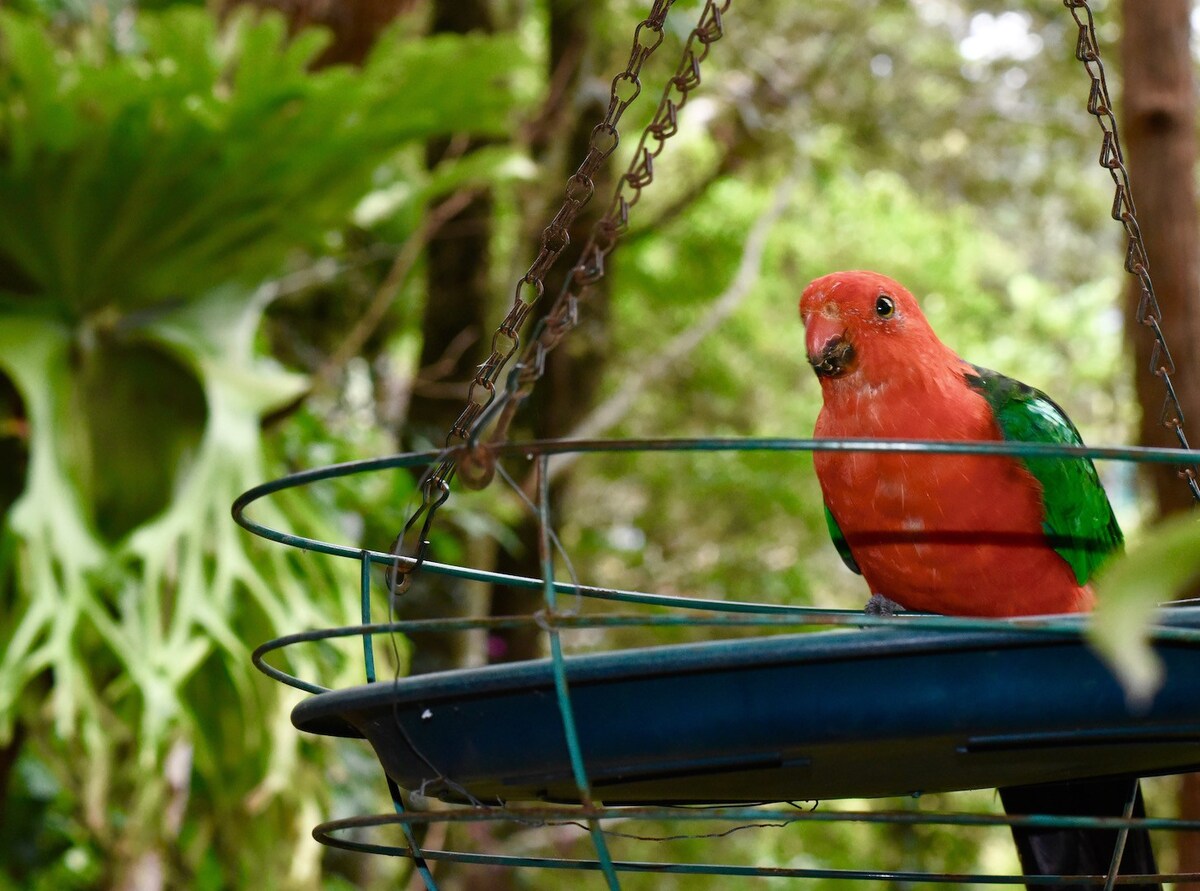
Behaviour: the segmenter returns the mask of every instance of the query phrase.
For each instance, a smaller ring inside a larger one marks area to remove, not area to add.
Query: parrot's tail
[[[1122,817],[1131,798],[1136,794],[1132,816],[1145,817],[1140,785],[1135,778],[1099,778],[1056,783],[1008,787],[999,790],[1005,810],[1009,815],[1036,815]],[[1118,840],[1118,830],[1023,827],[1012,828],[1024,875],[1105,876],[1110,870]],[[1119,868],[1119,875],[1153,875],[1158,873],[1148,832],[1142,828],[1128,831]],[[1117,886],[1138,891],[1162,891],[1161,883],[1147,882]],[[1082,884],[1055,884],[1054,888],[1087,891],[1100,886]],[[1050,887],[1030,884],[1028,889]]]

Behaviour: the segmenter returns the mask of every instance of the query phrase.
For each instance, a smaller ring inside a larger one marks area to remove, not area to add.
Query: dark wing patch
[[[838,553],[849,569],[858,574],[862,573],[854,558],[847,542],[835,518],[827,505],[825,505],[824,512],[827,525],[833,543]]]
[[[1043,528],[1055,550],[1070,564],[1079,583],[1085,584],[1108,556],[1123,546],[1123,536],[1092,461],[1087,458],[1061,457],[1027,457],[1020,459],[1041,486],[1045,513]],[[1045,393],[989,369],[971,366],[974,371],[963,374],[967,384],[984,397],[992,409],[1004,439],[1008,441],[1073,445],[1083,445],[1080,434],[1063,410]]]

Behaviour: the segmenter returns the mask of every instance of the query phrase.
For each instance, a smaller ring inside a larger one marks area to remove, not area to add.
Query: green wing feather
[[[853,571],[861,575],[861,571],[852,554],[847,542],[830,509],[825,505],[824,513],[830,536],[837,551],[846,565]]]
[[[1092,461],[1086,458],[1058,457],[1026,457],[1021,460],[1042,487],[1045,516],[1042,526],[1055,550],[1069,563],[1080,585],[1086,583],[1108,556],[1123,546],[1123,536]],[[992,408],[1003,437],[1008,441],[1075,445],[1083,445],[1080,434],[1061,408],[1047,395],[1036,389],[991,370],[972,366],[974,373],[968,372],[964,375],[969,386],[981,394]]]

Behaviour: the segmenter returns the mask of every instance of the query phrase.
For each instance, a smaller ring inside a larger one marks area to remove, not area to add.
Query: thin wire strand
[[[571,766],[581,803],[590,810],[595,807],[584,760],[562,652],[560,635],[557,629],[549,628],[548,633],[556,698]],[[548,457],[543,455],[537,459],[539,555],[543,565],[543,592],[547,608],[552,612],[556,609],[556,593],[553,575],[553,553],[548,543],[550,527]],[[610,891],[619,891],[620,885],[600,822],[594,818],[589,818],[589,835]]]
[[[582,586],[572,560],[553,527],[547,524],[549,539],[555,550],[563,561],[574,590],[572,595],[575,605],[572,609],[562,611],[559,615],[574,617],[582,613],[584,598],[580,590]],[[496,469],[501,478],[518,496],[527,507],[535,519],[542,521],[541,512],[524,490],[507,471],[501,462],[496,462]]]
[[[1103,891],[1113,891],[1119,872],[1130,830],[1128,826],[1123,826],[1117,831],[1113,854]],[[1140,782],[1135,780],[1132,784],[1132,792],[1123,810],[1123,816],[1127,821],[1132,817],[1139,794]]]
[[[476,807],[486,806],[467,789],[455,781],[435,765],[432,761],[413,740],[399,714],[399,696],[393,696],[391,706],[393,721],[405,743],[414,754],[429,770],[434,776],[422,780],[421,795],[431,782],[443,782],[446,788],[460,795]],[[401,661],[396,636],[400,632],[393,630],[388,636],[393,651],[394,665],[392,683],[394,689],[398,689],[402,678],[401,669]],[[387,597],[389,625],[395,623],[395,596]]]

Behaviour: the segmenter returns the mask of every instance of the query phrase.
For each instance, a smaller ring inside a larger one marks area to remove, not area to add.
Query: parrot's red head
[[[823,383],[843,378],[860,380],[864,384],[882,383],[903,369],[919,367],[932,350],[939,354],[953,355],[937,338],[910,292],[894,280],[877,273],[866,271],[834,272],[815,280],[806,287],[800,300],[800,314],[806,330],[807,359]]]

